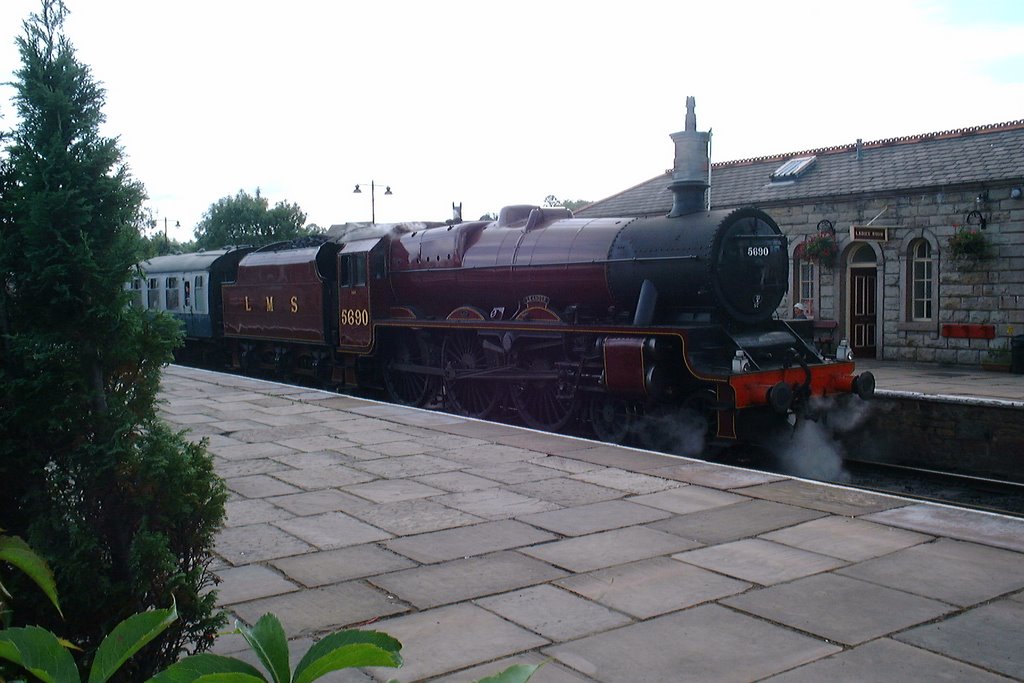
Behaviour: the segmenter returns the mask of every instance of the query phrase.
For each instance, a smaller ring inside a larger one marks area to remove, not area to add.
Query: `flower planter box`
[[[984,339],[991,339],[995,338],[995,326],[988,324],[943,324],[941,328],[942,337],[951,338]]]

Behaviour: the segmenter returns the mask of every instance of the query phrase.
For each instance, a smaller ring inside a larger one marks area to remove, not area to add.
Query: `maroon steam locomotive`
[[[281,376],[303,375],[343,386],[383,386],[394,401],[415,406],[438,400],[459,413],[484,418],[500,408],[514,409],[528,426],[556,431],[581,417],[601,439],[622,442],[635,433],[645,445],[657,445],[667,425],[699,419],[713,438],[739,439],[808,406],[813,397],[855,393],[868,398],[874,389],[870,372],[854,378],[852,362],[827,360],[774,314],[785,295],[789,276],[786,239],[770,216],[754,208],[652,217],[580,219],[563,209],[513,205],[502,210],[498,220],[411,226],[299,246],[280,244],[249,252],[210,252],[206,282],[222,282],[215,304],[203,306],[197,286],[174,297],[183,321],[200,308],[217,319],[188,336],[191,348],[224,349],[234,367],[249,372],[272,371]],[[202,259],[202,255],[161,257],[143,265],[153,286],[159,286],[159,275],[177,271],[173,259]],[[174,285],[189,284],[189,273],[178,272]],[[228,274],[215,277],[219,264],[228,261]]]
[[[828,360],[776,315],[790,282],[787,240],[772,217],[759,209],[705,210],[707,134],[696,132],[690,103],[686,131],[676,134],[677,162],[671,186],[676,201],[668,216],[577,219],[564,207],[508,206],[492,221],[372,226],[311,242],[157,258],[145,264],[150,292],[139,300],[172,313],[184,321],[191,352],[223,352],[236,369],[286,376],[303,375],[338,386],[382,386],[395,402],[415,406],[436,402],[465,415],[485,418],[499,409],[513,411],[530,427],[559,431],[577,419],[589,424],[599,438],[621,443],[635,435],[644,445],[664,448],[678,426],[691,423],[689,451],[699,450],[704,436],[726,440],[750,438],[812,407],[816,397],[851,395],[871,397],[875,384],[870,372],[856,376],[850,359]],[[695,164],[678,158],[687,145],[704,151]]]

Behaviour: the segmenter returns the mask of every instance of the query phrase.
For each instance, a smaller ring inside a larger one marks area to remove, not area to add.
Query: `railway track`
[[[851,460],[847,460],[843,463],[850,478],[842,484],[865,490],[896,495],[914,499],[1024,518],[1024,483],[993,479],[907,466]]]

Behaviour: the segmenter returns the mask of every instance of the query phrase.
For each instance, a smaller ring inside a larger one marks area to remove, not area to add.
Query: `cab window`
[[[340,282],[342,286],[354,287],[365,286],[367,274],[366,267],[366,261],[363,254],[344,255],[341,259],[341,265]]]

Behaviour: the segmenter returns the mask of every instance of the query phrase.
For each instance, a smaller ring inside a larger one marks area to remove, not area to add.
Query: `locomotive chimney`
[[[673,205],[668,217],[675,217],[704,210],[705,206],[705,192],[709,186],[708,180],[710,160],[708,152],[710,133],[696,131],[695,97],[686,97],[686,107],[685,130],[671,134],[675,147],[675,155],[671,183],[668,188],[674,193]]]

